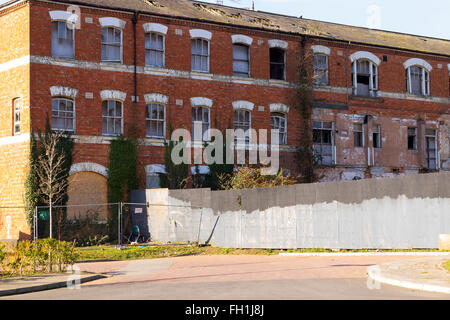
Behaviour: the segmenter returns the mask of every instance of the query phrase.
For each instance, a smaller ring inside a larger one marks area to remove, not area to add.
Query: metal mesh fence
[[[57,206],[40,206],[35,208],[34,223],[34,239],[52,237],[59,240],[66,241],[76,241],[76,246],[86,246],[97,245],[115,242],[119,242],[120,238],[119,222],[121,203],[106,203],[104,204],[88,204]]]

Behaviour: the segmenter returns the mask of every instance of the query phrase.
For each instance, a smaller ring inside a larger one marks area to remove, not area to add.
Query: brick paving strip
[[[426,291],[430,292],[450,294],[450,272],[444,269],[441,264],[449,259],[442,257],[436,258],[425,258],[403,261],[392,262],[368,267],[367,271],[368,275],[373,281],[386,284],[410,289]]]

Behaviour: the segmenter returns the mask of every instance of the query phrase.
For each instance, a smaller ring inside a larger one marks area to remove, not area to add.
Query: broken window
[[[280,48],[270,48],[270,77],[271,79],[280,80],[285,80],[285,50],[284,50]]]
[[[69,58],[74,58],[74,27],[72,26],[69,27],[65,21],[53,21],[52,24],[52,57]]]
[[[315,54],[314,57],[314,84],[319,85],[328,85],[328,56],[321,54]]]
[[[436,130],[432,129],[426,129],[425,137],[426,141],[426,168],[430,169],[431,170],[436,170],[437,168],[437,145]]]
[[[316,154],[319,155],[319,162],[323,165],[333,165],[335,161],[334,160],[334,139],[333,130],[334,126],[332,122],[313,121],[313,147]]]
[[[354,147],[364,147],[364,141],[363,128],[363,124],[359,123],[355,123],[353,124],[354,142]]]
[[[407,89],[408,93],[418,95],[430,95],[429,72],[425,68],[417,66],[411,66],[406,70],[407,84]]]
[[[147,33],[145,36],[145,48],[146,52],[145,61],[146,65],[163,68],[164,66],[164,36],[156,33]]]
[[[360,96],[372,97],[376,97],[378,88],[378,80],[377,67],[372,61],[360,59],[353,62],[352,67],[352,77],[353,95]]]
[[[206,40],[197,38],[191,40],[191,52],[192,56],[191,57],[192,71],[209,72],[209,42]]]
[[[271,130],[278,130],[279,132],[279,137],[278,144],[283,145],[287,143],[287,133],[286,118],[286,114],[277,112],[273,112],[270,114],[271,122]]]
[[[381,129],[380,125],[374,125],[373,128],[373,147],[376,148],[381,148]]]
[[[249,65],[250,67],[249,54],[249,48],[247,45],[239,44],[234,44],[233,47],[233,74],[234,76],[245,77],[249,77],[250,75],[250,70]]]
[[[417,150],[417,128],[408,128],[408,150]]]
[[[121,56],[122,52],[122,30],[117,28],[109,27],[105,27],[101,29],[101,51],[102,61],[115,62],[121,62],[122,60]]]

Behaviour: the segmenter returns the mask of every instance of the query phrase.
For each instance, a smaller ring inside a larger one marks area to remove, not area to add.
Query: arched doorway
[[[69,198],[67,204],[69,206],[67,210],[67,218],[70,220],[84,218],[88,216],[95,216],[100,220],[108,220],[108,208],[105,204],[108,202],[107,189],[108,191],[107,185],[106,170],[102,165],[83,163],[72,166],[69,179],[68,196]]]

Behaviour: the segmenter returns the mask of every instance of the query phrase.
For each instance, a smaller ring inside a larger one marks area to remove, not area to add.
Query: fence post
[[[120,249],[121,243],[121,237],[120,222],[121,218],[120,220],[121,212],[121,207],[120,203],[117,203],[118,207],[117,209],[118,211],[117,221],[118,229],[118,245]]]
[[[34,229],[34,240],[35,242],[38,238],[38,208],[39,207],[35,206],[33,219]]]

